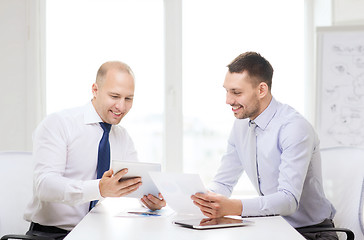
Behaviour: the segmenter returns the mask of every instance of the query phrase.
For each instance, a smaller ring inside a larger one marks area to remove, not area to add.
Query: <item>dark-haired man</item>
[[[258,53],[252,52],[247,52],[240,55],[229,64],[224,83],[226,91],[226,103],[231,106],[236,119],[228,141],[227,153],[222,158],[221,165],[211,184],[211,192],[204,194],[197,193],[192,196],[193,201],[207,217],[215,218],[227,215],[257,216],[274,215],[281,215],[295,228],[314,226],[322,227],[333,226],[332,220],[336,211],[330,202],[325,197],[322,185],[321,168],[321,162],[318,137],[310,123],[290,106],[280,103],[273,97],[271,92],[273,69],[270,63]],[[252,199],[230,199],[231,192],[244,170],[255,187],[260,196]],[[303,235],[308,239],[337,239],[336,233],[327,233]]]

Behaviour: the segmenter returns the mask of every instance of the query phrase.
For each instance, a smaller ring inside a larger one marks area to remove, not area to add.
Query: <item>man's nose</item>
[[[226,93],[226,104],[233,105],[233,104],[235,101],[233,97],[230,95],[232,94]]]
[[[126,108],[125,103],[125,99],[120,99],[116,104],[115,106],[117,110],[121,111],[119,112],[124,112]]]

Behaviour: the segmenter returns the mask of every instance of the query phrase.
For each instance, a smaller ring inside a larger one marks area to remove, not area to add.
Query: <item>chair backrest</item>
[[[0,236],[7,234],[25,234],[29,227],[29,222],[26,222],[23,218],[25,208],[32,196],[33,176],[33,167],[32,154],[28,152],[0,152],[0,189],[1,193],[0,200]]]
[[[335,148],[333,149],[326,149],[321,151],[322,159],[322,166],[323,182],[326,195],[336,208],[337,212],[334,220],[336,227],[342,227],[351,229],[354,232],[356,240],[364,240],[364,228],[363,224],[364,220],[363,212],[364,182],[364,149],[350,148]]]

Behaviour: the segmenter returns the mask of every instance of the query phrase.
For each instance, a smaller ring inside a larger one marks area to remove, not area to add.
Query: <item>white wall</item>
[[[355,25],[364,24],[364,1],[356,0],[333,0],[333,24],[336,25]]]
[[[44,6],[44,0],[0,0],[0,71],[1,75],[0,84],[1,88],[0,101],[0,108],[2,113],[0,119],[0,151],[9,150],[23,150],[30,151],[32,146],[31,135],[35,127],[45,115],[45,94],[44,67],[44,36],[40,35],[45,31],[40,31],[44,26],[44,16],[42,15]],[[331,24],[335,25],[352,24],[364,24],[364,1],[352,0],[304,0],[314,2],[311,17],[316,19],[307,22],[314,22],[315,25],[329,24],[331,17]],[[314,91],[314,84],[313,82],[308,85],[306,92]],[[306,68],[310,71],[314,71],[314,66]],[[314,57],[314,54],[307,54],[309,58]],[[313,108],[314,103],[309,103],[310,108]],[[309,59],[306,62],[314,62],[314,59]],[[315,26],[306,29],[315,30]],[[316,76],[311,73],[307,76]],[[314,41],[314,37],[308,38]]]
[[[0,0],[0,71],[1,75],[0,84],[1,87],[0,102],[1,115],[0,120],[0,151],[30,151],[32,146],[31,138],[31,134],[37,124],[44,116],[44,104],[42,104],[44,97],[44,90],[40,68],[40,59],[41,54],[40,49],[41,41],[39,27],[40,20],[39,1],[27,0]]]
[[[1,112],[0,142],[1,150],[7,150],[24,149],[26,146],[26,138],[24,133],[26,132],[25,116],[26,108],[26,91],[25,87],[26,69],[26,39],[27,35],[26,18],[26,5],[24,0],[0,0],[0,29],[1,33],[0,44],[0,62],[1,84],[0,105]]]

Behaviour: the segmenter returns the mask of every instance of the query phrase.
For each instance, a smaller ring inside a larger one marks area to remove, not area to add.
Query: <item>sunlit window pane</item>
[[[46,1],[46,54],[47,62],[46,67],[47,89],[47,114],[66,108],[83,105],[92,98],[91,85],[95,80],[97,71],[100,65],[106,61],[113,60],[120,60],[130,65],[136,76],[136,86],[134,104],[132,109],[120,124],[126,127],[135,142],[141,161],[161,162],[162,156],[163,84],[163,58],[164,54],[163,45],[163,0],[78,0]]]
[[[273,79],[272,92],[277,100],[289,104],[302,113],[304,109],[303,56],[303,1],[279,0],[274,1],[268,0],[251,1],[247,0],[183,0],[183,103],[184,125],[184,172],[199,172],[206,183],[212,179],[218,167],[222,156],[226,149],[228,137],[234,118],[231,107],[225,104],[225,90],[222,86],[228,64],[238,55],[247,51],[256,51],[263,55],[272,65],[275,70]]]

